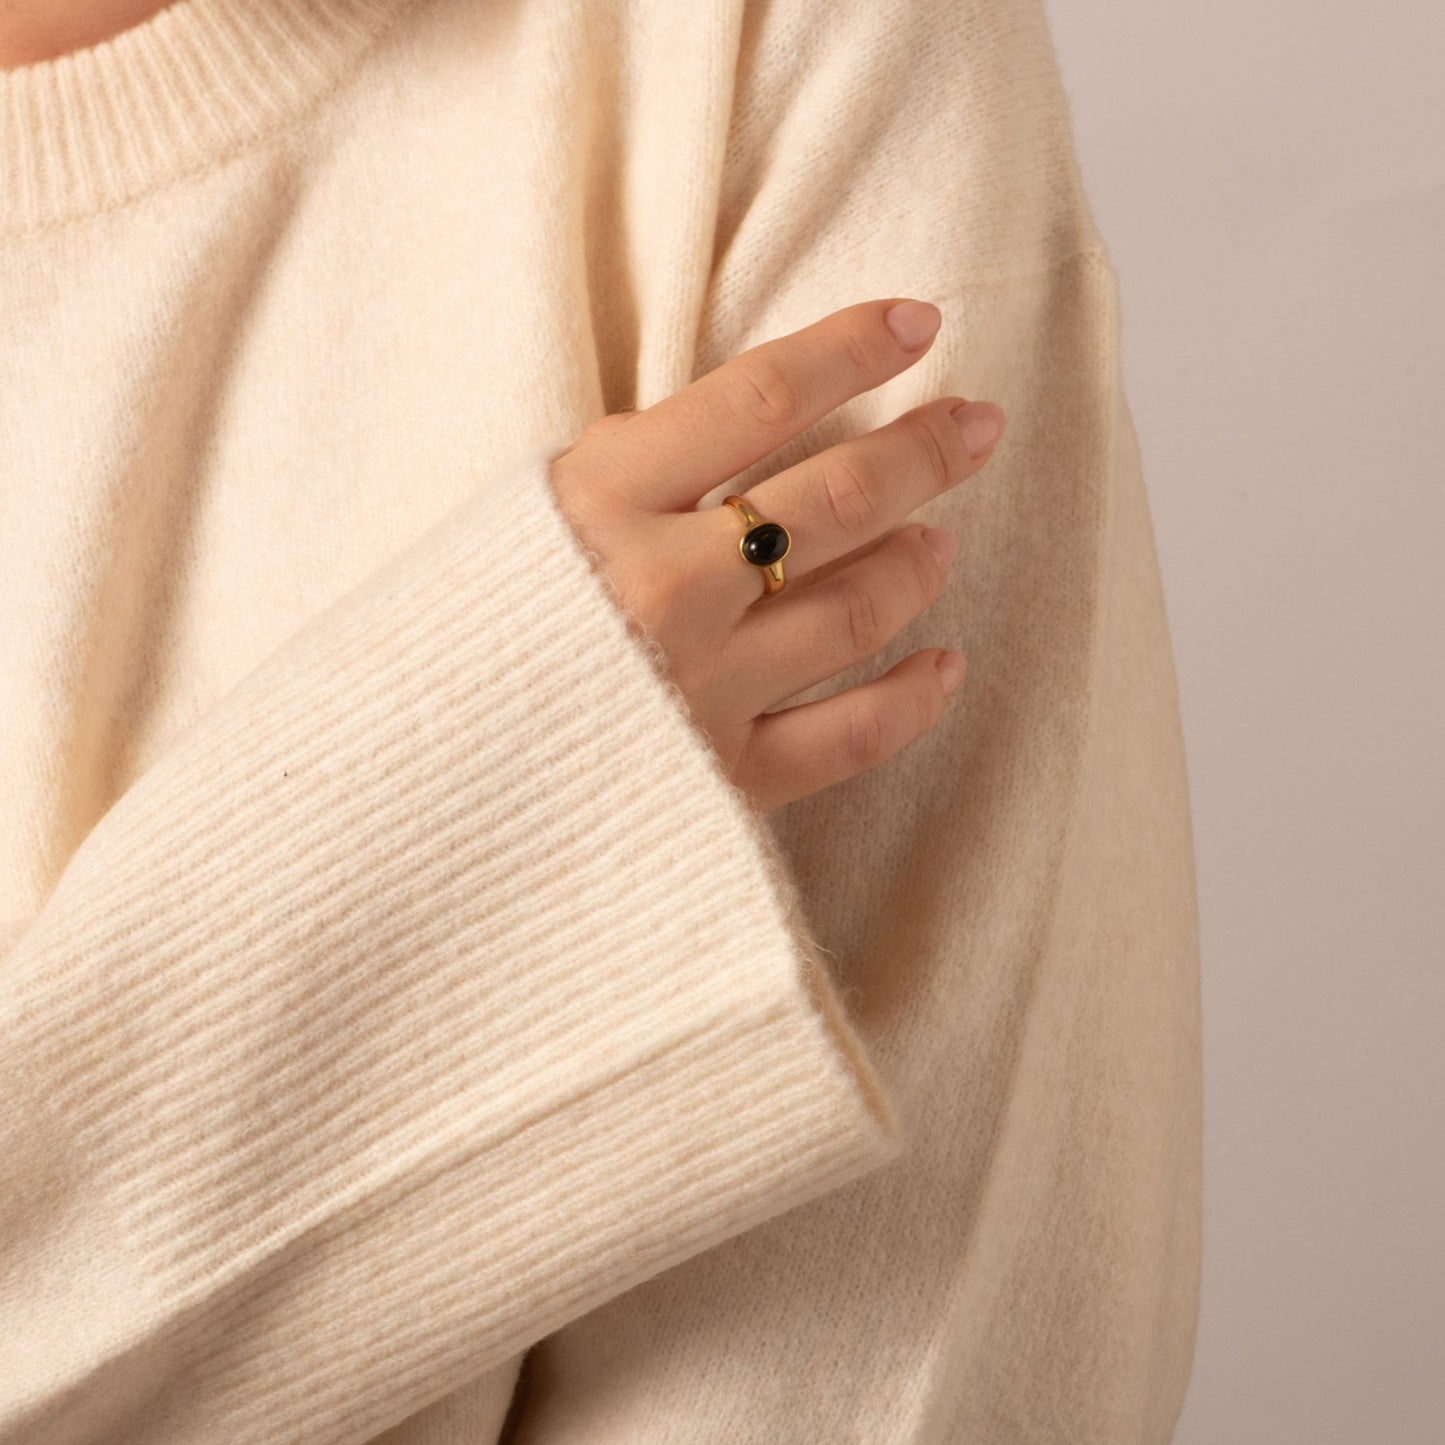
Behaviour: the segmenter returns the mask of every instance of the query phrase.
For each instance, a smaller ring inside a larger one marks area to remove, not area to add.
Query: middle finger
[[[971,454],[960,422],[992,414],[1002,427],[1004,413],[995,404],[947,397],[916,407],[874,431],[836,444],[758,483],[746,492],[747,500],[762,517],[785,525],[792,539],[785,563],[788,583],[885,535],[924,503],[977,473],[990,458],[997,436],[978,454]],[[755,568],[738,555],[739,588],[750,598],[761,590]],[[737,528],[736,513],[723,505],[728,519]]]

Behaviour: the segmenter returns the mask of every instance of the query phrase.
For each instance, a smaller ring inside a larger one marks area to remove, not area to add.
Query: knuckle
[[[577,487],[565,478],[560,482],[553,482],[553,494],[558,506],[589,557],[598,555],[600,541],[608,525],[607,494],[602,488]]]
[[[585,486],[577,485],[574,480],[576,465],[574,452],[570,450],[553,459],[548,470],[548,482],[554,501],[576,531],[588,526],[589,512],[588,502],[589,492]]]
[[[867,536],[876,523],[877,505],[871,489],[846,449],[834,448],[820,463],[822,487],[829,512],[836,526],[845,537]]]
[[[776,361],[765,352],[756,352],[736,358],[737,404],[747,420],[761,423],[770,428],[786,428],[795,424],[803,414],[804,398],[798,382]]]
[[[935,480],[940,490],[946,485],[950,474],[950,465],[947,451],[936,428],[925,413],[917,413],[909,418],[908,431],[911,445],[915,448],[920,464]]]
[[[854,578],[839,582],[839,590],[842,595],[842,612],[845,628],[845,641],[851,656],[857,659],[871,656],[881,643],[881,623],[874,595],[868,587]]]
[[[884,759],[886,749],[885,732],[881,711],[875,703],[859,698],[852,705],[849,715],[846,742],[846,750],[849,763],[859,771],[871,769]]]
[[[601,457],[591,453],[579,456],[579,448],[588,434],[584,433],[574,446],[554,459],[549,470],[549,484],[558,504],[575,526],[588,533],[599,530],[618,514],[626,511],[630,504],[625,494],[625,486]]]
[[[577,442],[574,442],[572,447],[554,457],[549,464],[547,471],[548,480],[554,494],[561,495],[567,487],[570,472],[575,465],[574,450]]]
[[[941,591],[946,580],[946,573],[934,554],[921,539],[922,534],[920,529],[907,551],[908,558],[915,585],[915,600],[919,610],[935,599]]]
[[[856,376],[870,377],[881,369],[878,349],[872,328],[856,324],[844,324],[839,329],[837,342],[849,369]]]

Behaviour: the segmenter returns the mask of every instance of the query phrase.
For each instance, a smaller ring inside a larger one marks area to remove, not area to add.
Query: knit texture
[[[648,7],[578,0],[183,0],[95,48],[0,74],[0,1272],[0,1443],[389,1442],[393,1445],[1153,1444],[1170,1439],[1190,1372],[1198,1294],[1201,1112],[1195,864],[1177,690],[1138,443],[1121,383],[1119,282],[1088,209],[1040,0],[841,7],[791,0]],[[554,502],[549,464],[603,412],[651,405],[739,352],[855,300],[931,298],[945,319],[929,354],[710,493],[703,506],[943,393],[997,400],[1010,426],[985,472],[915,513],[960,538],[946,593],[871,659],[788,703],[861,683],[922,646],[960,647],[971,666],[938,727],[878,769],[759,818],[728,779],[654,646]]]

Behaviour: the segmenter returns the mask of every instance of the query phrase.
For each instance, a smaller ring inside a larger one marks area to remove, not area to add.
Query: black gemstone
[[[785,555],[789,547],[789,538],[784,526],[774,522],[763,522],[752,527],[745,535],[742,541],[742,550],[746,559],[762,567],[778,561]]]

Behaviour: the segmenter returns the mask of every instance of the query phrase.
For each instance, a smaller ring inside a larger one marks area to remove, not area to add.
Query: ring
[[[782,564],[791,547],[791,537],[786,527],[777,522],[760,517],[742,496],[733,494],[724,498],[725,504],[732,506],[745,524],[745,529],[739,540],[739,550],[743,559],[763,571],[764,596],[770,596],[782,590],[786,584]]]

